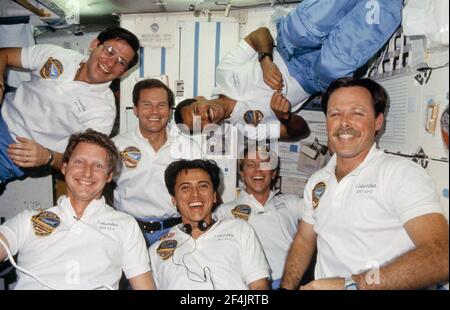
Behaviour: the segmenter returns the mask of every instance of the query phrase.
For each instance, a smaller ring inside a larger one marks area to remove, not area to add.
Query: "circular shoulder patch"
[[[319,204],[320,200],[324,193],[326,189],[326,184],[323,182],[318,182],[314,187],[312,193],[312,203],[314,210]]]
[[[241,204],[239,205],[238,205],[234,208],[233,208],[231,212],[235,218],[244,219],[242,220],[248,221],[249,217],[251,213],[251,208],[247,205]]]
[[[164,260],[166,260],[171,257],[176,249],[178,243],[176,240],[170,239],[168,240],[164,240],[159,246],[156,251],[159,256]]]
[[[42,78],[47,79],[55,79],[59,77],[63,72],[63,67],[60,61],[51,57],[50,57],[43,66],[40,71],[40,74]]]
[[[31,219],[33,226],[34,231],[36,236],[43,237],[50,235],[60,224],[61,221],[57,214],[47,211],[43,211],[33,216]]]
[[[246,124],[248,124],[252,125],[256,127],[264,117],[264,114],[259,110],[249,110],[245,112],[243,118]]]
[[[124,150],[120,152],[120,156],[123,163],[126,167],[131,168],[135,168],[138,164],[141,159],[142,156],[141,152],[137,147],[133,146],[129,146],[124,149]]]

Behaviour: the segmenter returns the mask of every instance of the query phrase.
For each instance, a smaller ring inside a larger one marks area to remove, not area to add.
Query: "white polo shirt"
[[[213,97],[222,94],[230,98],[237,101],[236,105],[228,121],[232,124],[240,124],[247,132],[248,138],[256,138],[257,136],[255,127],[245,122],[244,116],[245,112],[253,110],[259,110],[262,114],[262,119],[258,125],[278,124],[278,136],[276,136],[276,128],[269,129],[259,125],[258,131],[270,134],[272,138],[279,138],[279,123],[277,117],[270,107],[270,101],[274,91],[264,82],[262,70],[258,58],[258,53],[243,39],[239,45],[223,57],[216,70],[216,87],[213,91]],[[288,99],[291,104],[291,111],[296,111],[309,96],[295,79],[290,75],[286,65],[278,52],[274,48],[273,55],[273,61],[278,67],[283,76],[284,86],[282,93]]]
[[[133,278],[150,270],[149,257],[143,236],[134,218],[129,215],[117,211],[105,204],[104,199],[95,200],[88,206],[80,220],[74,219],[76,215],[67,196],[59,200],[59,205],[46,210],[56,214],[60,220],[59,226],[48,236],[37,236],[32,221],[32,216],[37,215],[38,211],[24,211],[0,226],[0,231],[6,238],[13,254],[19,253],[18,264],[32,273],[48,284],[59,289],[92,289],[100,285],[107,284],[117,289],[123,270],[127,278]],[[27,275],[18,272],[18,280],[16,289],[47,289]]]
[[[128,148],[133,147],[138,149],[140,155],[136,167],[129,167],[122,161],[120,174],[115,179],[117,186],[114,191],[114,206],[120,210],[130,214],[138,218],[149,217],[166,218],[179,217],[178,213],[171,201],[171,197],[165,185],[164,176],[164,172],[168,165],[174,161],[181,159],[197,159],[201,158],[201,149],[197,142],[181,134],[174,129],[173,130],[167,129],[168,140],[156,153],[146,138],[145,139],[142,135],[138,126],[134,131],[123,134],[118,136],[113,139],[120,153],[124,151]]]
[[[278,194],[272,191],[265,205],[260,204],[254,197],[245,191],[241,191],[240,197],[231,202],[219,206],[215,211],[215,215],[218,219],[229,218],[240,218],[246,220],[254,229],[260,241],[272,272],[270,278],[277,280],[281,278],[285,262],[288,252],[297,230],[298,224],[302,216],[303,208],[303,204],[302,200],[298,195],[290,194]]]
[[[302,220],[313,225],[318,237],[317,243],[318,253],[315,275],[316,279],[332,277],[343,277],[358,273],[384,264],[413,249],[414,245],[404,228],[404,224],[415,217],[431,213],[443,213],[432,179],[421,167],[409,160],[382,152],[373,145],[365,160],[353,171],[346,176],[338,183],[335,175],[336,159],[335,154],[330,160],[327,166],[315,173],[309,180],[305,188],[304,195],[305,212]],[[314,188],[316,187],[317,207],[313,208],[312,200]],[[321,195],[319,189],[321,181],[326,187]]]
[[[165,238],[153,244],[149,250],[153,274],[157,288],[161,290],[209,290],[213,289],[220,290],[247,290],[249,284],[257,280],[269,277],[269,267],[265,258],[259,242],[253,229],[244,221],[232,219],[226,219],[217,222],[196,240],[181,230],[182,224],[173,227]]]
[[[13,138],[17,136],[24,136],[58,152],[64,152],[70,135],[91,128],[106,134],[110,133],[114,123],[116,112],[114,97],[112,92],[109,88],[110,82],[99,84],[90,84],[74,80],[76,74],[81,62],[85,61],[86,57],[75,51],[51,45],[36,45],[28,48],[22,48],[21,60],[24,68],[31,70],[31,80],[20,84],[15,93],[7,93],[3,102],[2,115]],[[47,66],[50,56],[61,64],[62,72],[56,78],[44,78],[40,72]]]

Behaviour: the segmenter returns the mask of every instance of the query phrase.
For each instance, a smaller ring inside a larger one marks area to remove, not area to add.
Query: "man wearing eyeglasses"
[[[112,27],[104,30],[92,42],[90,46],[91,51],[88,58],[75,51],[51,45],[37,45],[27,48],[0,48],[0,99],[4,97],[0,117],[0,184],[25,176],[24,168],[29,168],[48,165],[60,170],[62,163],[62,153],[71,134],[90,128],[109,135],[113,127],[116,111],[113,93],[109,88],[110,82],[121,76],[138,62],[139,41],[136,36],[127,30],[119,27]],[[4,78],[6,67],[25,69],[31,71],[31,80],[22,83],[14,93],[5,93],[5,85]]]
[[[149,246],[166,234],[171,227],[181,222],[179,214],[171,205],[171,197],[164,186],[164,172],[167,166],[172,162],[179,159],[194,159],[202,157],[200,147],[196,142],[181,134],[174,128],[167,126],[174,103],[174,94],[164,83],[156,79],[146,79],[138,82],[133,89],[134,114],[138,119],[139,123],[136,129],[114,138],[116,145],[120,152],[122,162],[121,173],[115,181],[117,185],[114,191],[114,206],[118,209],[134,216],[137,219]]]

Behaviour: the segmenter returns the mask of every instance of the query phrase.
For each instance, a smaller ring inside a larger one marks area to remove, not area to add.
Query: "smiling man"
[[[114,204],[116,208],[132,215],[137,219],[149,245],[160,239],[173,226],[181,222],[179,215],[171,206],[171,198],[164,185],[164,171],[169,164],[178,159],[192,159],[201,157],[201,150],[197,143],[169,127],[168,123],[174,102],[174,93],[162,82],[155,79],[148,79],[138,82],[134,87],[133,92],[134,114],[138,118],[139,124],[136,129],[114,138],[116,144],[120,152],[121,160],[121,172],[115,180],[117,185],[114,191]]]
[[[296,289],[309,263],[317,243],[318,254],[314,280],[301,289],[420,289],[442,282],[447,282],[449,277],[449,259],[448,226],[433,181],[420,166],[409,160],[382,152],[376,148],[375,137],[383,126],[387,95],[380,85],[369,79],[342,78],[333,82],[323,96],[322,103],[326,118],[329,148],[335,152],[326,167],[313,174],[306,185],[304,193],[305,211],[289,253],[282,279],[282,288]]]
[[[261,148],[250,150],[246,148],[239,163],[240,176],[245,185],[245,189],[241,191],[239,196],[236,200],[219,206],[215,212],[218,219],[231,218],[239,218],[248,222],[254,229],[260,241],[271,269],[272,288],[276,290],[279,286],[285,261],[303,212],[303,205],[302,200],[298,195],[290,194],[283,194],[270,190],[277,177],[278,157],[274,152]]]
[[[0,184],[24,175],[22,168],[50,165],[56,169],[61,169],[62,155],[70,135],[91,128],[109,135],[114,123],[116,112],[114,97],[109,87],[111,81],[121,76],[138,62],[139,41],[134,34],[120,27],[112,27],[104,30],[92,41],[90,55],[86,57],[75,51],[51,45],[37,45],[27,48],[0,48],[0,98],[4,96],[0,118]],[[31,80],[21,83],[15,93],[4,93],[4,74],[7,66],[31,71]]]
[[[177,106],[175,117],[177,123],[184,123],[190,130],[195,129],[194,116],[202,120],[197,128],[203,128],[208,124],[218,124],[224,121],[236,126],[250,139],[264,140],[268,139],[299,140],[309,134],[309,129],[304,119],[296,114],[310,95],[325,91],[330,82],[338,78],[352,75],[381,49],[401,23],[403,0],[384,0],[372,1],[350,0],[303,0],[288,15],[280,18],[276,26],[277,30],[276,44],[268,28],[261,27],[247,35],[242,42],[223,57],[216,69],[215,87],[211,100],[201,97],[186,100]]]
[[[172,197],[172,203],[181,215],[182,223],[172,228],[164,238],[152,245],[149,250],[151,262],[156,284],[158,289],[246,290],[269,289],[269,268],[254,230],[246,222],[234,219],[221,220],[215,221],[212,216],[212,209],[217,200],[217,192],[220,181],[220,169],[213,161],[195,160],[180,160],[169,165],[165,173],[165,182],[168,190]]]
[[[106,204],[102,194],[105,184],[111,181],[117,164],[118,154],[113,142],[104,134],[89,129],[83,133],[72,135],[63,157],[62,171],[67,185],[67,196],[59,197],[57,205],[46,210],[28,210],[7,221],[0,228],[0,237],[8,246],[13,255],[19,254],[19,265],[52,287],[58,289],[90,289],[111,287],[117,289],[123,270],[133,289],[153,289],[154,285],[149,266],[149,259],[144,239],[135,220],[127,214],[117,211]],[[19,271],[16,289],[46,289],[46,287],[28,275]],[[6,250],[0,244],[0,262],[6,258]]]

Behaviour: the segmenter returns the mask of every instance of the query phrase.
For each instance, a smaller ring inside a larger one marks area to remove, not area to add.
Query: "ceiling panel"
[[[258,7],[269,6],[273,4],[287,4],[301,2],[290,0],[225,0],[221,1],[207,0],[25,0],[38,7],[48,10],[43,4],[55,3],[60,6],[73,8],[77,8],[80,17],[79,20],[82,25],[105,25],[117,23],[121,14],[157,13],[168,12],[182,12],[207,10],[212,11],[225,11],[227,5],[231,5],[231,9],[249,8]],[[12,0],[0,0],[0,17],[4,17],[28,15],[38,17]],[[51,17],[56,16],[53,13]]]

